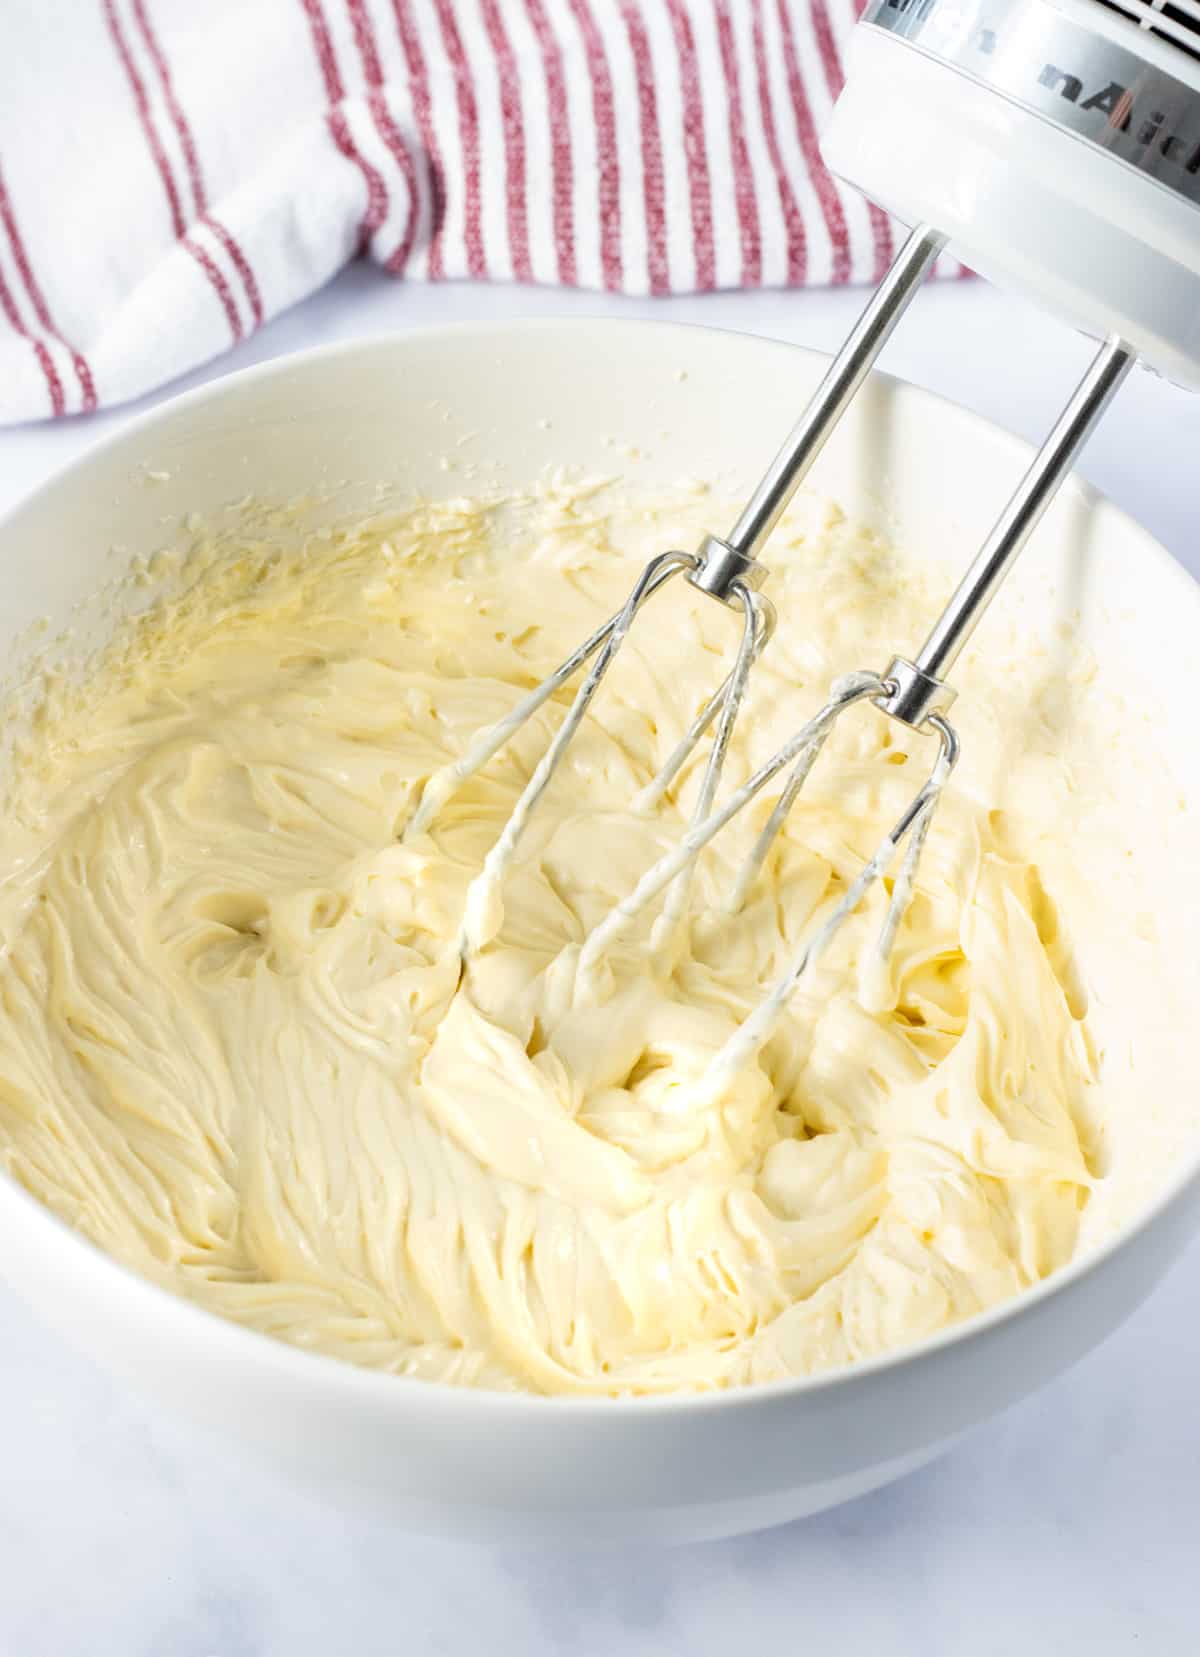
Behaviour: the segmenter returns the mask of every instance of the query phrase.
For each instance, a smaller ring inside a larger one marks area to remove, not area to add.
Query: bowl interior
[[[653,494],[699,476],[723,495],[744,493],[756,480],[821,374],[825,359],[782,345],[699,329],[631,323],[545,323],[449,329],[310,353],[220,381],[136,422],[30,498],[0,528],[0,653],[16,662],[34,623],[72,624],[71,652],[112,621],[112,608],[83,602],[103,584],[177,539],[191,514],[216,524],[246,498],[301,502],[300,523],[374,508],[382,484],[401,496],[445,497],[525,486],[555,466],[621,478],[621,488]],[[973,648],[1002,648],[1029,680],[1031,718],[1042,718],[1046,695],[1067,676],[1081,692],[1057,736],[1096,794],[1095,814],[1044,855],[1050,878],[1077,887],[1081,859],[1094,897],[1079,950],[1105,1053],[1112,1189],[1097,1207],[1088,1240],[1103,1240],[1181,1168],[1200,1162],[1200,1057],[1188,1036],[1188,1010],[1200,991],[1200,960],[1191,945],[1200,924],[1200,821],[1187,805],[1200,795],[1200,749],[1191,738],[1185,677],[1200,625],[1200,589],[1128,517],[1074,482],[1055,501]],[[958,574],[1028,462],[1027,447],[965,411],[883,377],[866,387],[819,461],[808,486],[907,551]],[[964,781],[1006,809],[1006,747],[1029,733],[996,730],[970,701],[968,660],[960,713],[969,755]]]

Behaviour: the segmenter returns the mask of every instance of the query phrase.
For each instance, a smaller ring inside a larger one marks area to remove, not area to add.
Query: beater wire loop
[[[672,550],[649,561],[621,609],[614,617],[602,644],[561,725],[536,766],[498,838],[489,851],[481,869],[468,888],[459,953],[465,956],[489,943],[500,923],[499,893],[522,836],[537,805],[579,727],[600,684],[623,645],[642,604],[671,576],[696,565],[695,555]],[[532,702],[538,691],[527,700]]]
[[[735,722],[741,706],[750,671],[761,649],[774,630],[775,608],[738,580],[731,588],[731,594],[743,610],[743,629],[737,656],[733,668],[718,692],[719,718],[691,818],[693,827],[705,820],[712,811]],[[652,947],[666,947],[669,939],[676,935],[685,915],[695,863],[692,859],[677,875],[668,893],[664,909],[652,941]]]
[[[440,810],[559,689],[602,647],[607,645],[633,603],[635,609],[681,570],[696,567],[695,555],[673,551],[654,560],[643,572],[629,600],[519,702],[510,713],[478,735],[461,757],[429,776],[417,806],[402,834],[406,841],[425,833]],[[606,655],[601,675],[619,646],[619,639]]]
[[[648,813],[659,805],[699,742],[724,706],[735,676],[742,672],[744,690],[743,653],[746,639],[743,633],[743,643],[733,669],[710,699],[704,705],[656,775],[634,798],[632,808],[639,813]],[[777,619],[774,605],[759,592],[750,593],[739,583],[736,590],[746,593],[755,616],[756,630],[752,656],[746,670],[756,662],[774,633]],[[737,692],[739,702],[742,689]]]
[[[879,695],[885,682],[875,673],[854,673],[841,680],[822,709],[717,808],[701,821],[691,824],[678,843],[646,871],[630,894],[616,905],[584,942],[579,961],[579,972],[584,977],[595,967],[611,944],[765,786],[813,743],[822,743],[839,715],[856,702]]]
[[[939,752],[927,779],[824,920],[810,934],[792,964],[727,1041],[709,1064],[704,1080],[705,1089],[718,1090],[756,1055],[773,1031],[783,1007],[876,882],[884,877],[901,843],[908,839],[908,849],[892,894],[877,950],[889,948],[910,895],[918,862],[931,819],[946,782],[959,756],[959,740],[953,728],[941,715],[930,715],[925,723],[938,734]]]

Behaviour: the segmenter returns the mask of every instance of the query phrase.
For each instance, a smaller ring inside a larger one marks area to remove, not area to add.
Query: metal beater
[[[779,799],[736,881],[735,902],[743,898],[839,717],[866,700],[909,728],[930,733],[938,741],[935,758],[927,777],[837,903],[810,933],[793,962],[713,1060],[708,1081],[717,1083],[743,1066],[769,1037],[782,1007],[875,883],[885,875],[902,845],[905,851],[876,946],[877,957],[886,959],[912,892],[920,856],[941,792],[960,754],[959,737],[946,715],[956,695],[946,678],[1087,439],[1137,358],[1119,338],[1103,345],[915,658],[895,656],[882,674],[857,671],[838,682],[825,705],[715,811],[691,825],[678,846],[660,858],[587,939],[580,955],[579,972],[586,978],[614,939],[776,775],[792,767]]]

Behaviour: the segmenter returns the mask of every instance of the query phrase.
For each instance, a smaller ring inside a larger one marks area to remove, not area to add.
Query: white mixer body
[[[1100,0],[873,0],[852,39],[846,85],[822,144],[828,167],[905,222],[927,224],[947,234],[954,252],[982,275],[1027,293],[1091,335],[1119,337],[1169,380],[1200,391],[1200,55],[1200,7],[1195,0],[1175,0],[1168,6],[1120,0],[1120,11]]]

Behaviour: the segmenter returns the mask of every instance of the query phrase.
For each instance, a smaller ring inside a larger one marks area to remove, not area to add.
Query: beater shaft
[[[895,693],[880,700],[880,707],[909,726],[919,726],[930,712],[946,706],[952,697],[944,681],[1109,404],[1136,361],[1136,353],[1116,336],[1103,344],[915,658],[896,658],[883,676],[898,683]]]
[[[876,361],[946,243],[945,236],[923,224],[912,231],[827,370],[806,409],[777,454],[727,537],[708,536],[701,547],[701,566],[687,577],[692,584],[725,600],[737,579],[756,585],[764,573],[756,567],[758,554]]]

